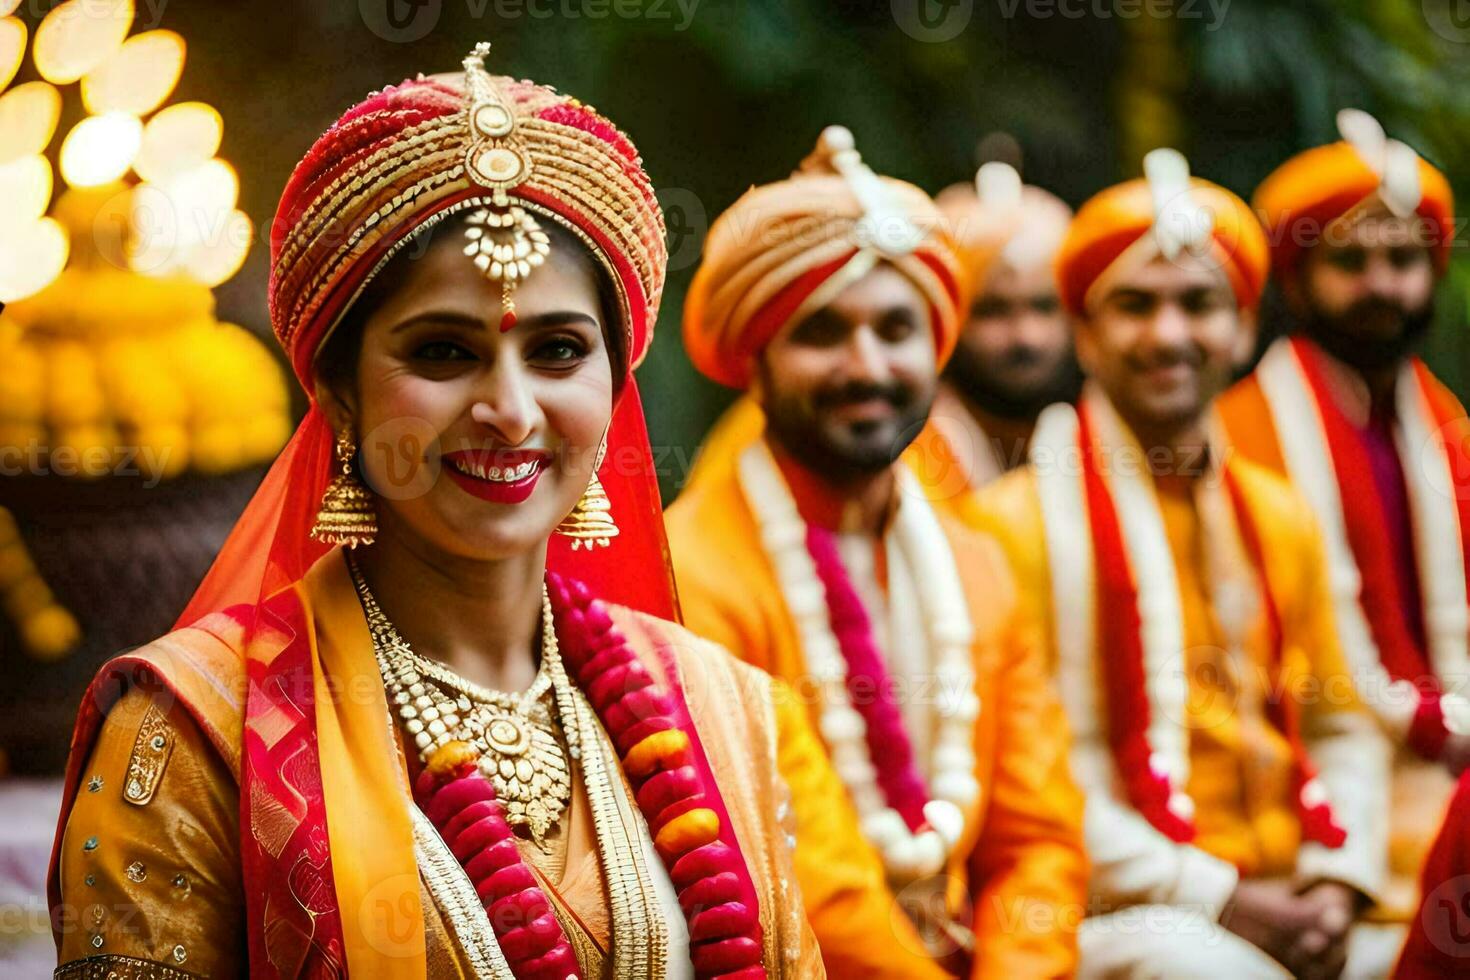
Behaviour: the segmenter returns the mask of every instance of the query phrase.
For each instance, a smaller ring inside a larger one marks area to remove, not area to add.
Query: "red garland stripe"
[[[1178,843],[1191,842],[1196,834],[1193,825],[1168,809],[1172,789],[1166,776],[1153,770],[1147,735],[1152,711],[1148,696],[1137,588],[1129,563],[1113,498],[1098,467],[1097,449],[1086,404],[1078,407],[1079,437],[1086,502],[1095,555],[1098,649],[1106,653],[1096,659],[1103,670],[1109,742],[1130,801],[1159,832]]]
[[[1350,420],[1341,411],[1323,373],[1320,353],[1310,342],[1300,337],[1291,339],[1292,348],[1317,405],[1337,481],[1348,542],[1361,577],[1360,601],[1383,667],[1393,679],[1410,680],[1420,691],[1420,702],[1408,737],[1409,746],[1427,759],[1437,759],[1447,736],[1437,703],[1440,692],[1425,651],[1419,648],[1404,618],[1404,605],[1392,567],[1392,547],[1381,518],[1381,502],[1368,460]]]

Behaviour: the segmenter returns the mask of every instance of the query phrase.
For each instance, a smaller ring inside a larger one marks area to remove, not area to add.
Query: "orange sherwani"
[[[1357,699],[1334,630],[1320,542],[1305,503],[1277,476],[1243,461],[1230,463],[1270,564],[1264,575],[1281,622],[1281,667],[1272,669],[1264,604],[1258,604],[1237,655],[1228,654],[1207,581],[1202,524],[1189,487],[1154,485],[1180,591],[1188,701],[1185,706],[1189,775],[1185,790],[1192,801],[1196,839],[1178,844],[1155,829],[1125,798],[1102,718],[1078,719],[1074,706],[1086,700],[1075,685],[1092,682],[1072,675],[1059,661],[1046,522],[1034,463],[1000,479],[978,495],[987,520],[1004,542],[1032,616],[1046,625],[1047,650],[1061,671],[1057,679],[1073,715],[1073,764],[1088,795],[1087,841],[1094,868],[1093,891],[1098,912],[1138,905],[1174,907],[1215,922],[1242,876],[1330,878],[1375,896],[1382,885],[1386,813],[1376,788],[1386,769],[1387,749]],[[1299,701],[1304,742],[1349,840],[1338,849],[1303,842],[1290,779],[1293,755],[1281,732],[1267,720],[1259,702],[1262,682],[1274,678]]]
[[[76,747],[86,759],[60,844],[57,874],[62,907],[75,913],[57,925],[62,964],[102,955],[118,970],[162,966],[216,979],[248,975],[240,864],[239,772],[244,668],[221,616],[164,637],[137,652],[182,695],[134,686],[113,703],[93,745]],[[684,691],[757,889],[770,973],[791,979],[824,975],[792,876],[789,843],[790,806],[782,778],[815,800],[840,799],[842,791],[800,709],[767,678],[672,624],[614,606],[613,616],[650,669],[662,680],[656,646],[672,645]],[[338,759],[323,741],[323,782],[344,769],[382,767],[381,808],[328,816],[339,899],[346,880],[379,880],[360,900],[343,904],[349,955],[359,943],[376,959],[369,975],[404,969],[436,978],[478,975],[458,939],[454,919],[465,914],[463,887],[473,888],[454,862],[429,864],[417,844],[398,854],[392,832],[409,809],[407,764],[387,725],[373,725],[368,738],[348,738]],[[603,976],[617,961],[605,863],[619,858],[602,854],[586,783],[578,777],[549,858],[526,842],[522,849],[558,914],[587,977]],[[310,610],[315,649],[326,672],[347,696],[382,690],[367,627],[344,562],[334,550],[297,586]],[[644,825],[619,770],[612,770],[612,784],[623,828]],[[841,885],[855,891],[879,885],[854,872]],[[290,937],[271,937],[272,956],[290,957]],[[617,847],[637,846],[646,832],[618,834]],[[140,777],[147,784],[146,802],[125,796]],[[399,876],[380,877],[395,860],[404,864],[409,886]],[[828,823],[836,837],[847,831],[839,811]],[[63,977],[99,976],[76,964]]]
[[[976,636],[973,650],[977,692],[982,706],[973,737],[981,795],[966,816],[962,839],[950,858],[948,907],[974,929],[974,977],[1040,977],[1069,975],[1075,968],[1075,931],[1085,891],[1086,866],[1080,840],[1081,801],[1067,771],[1065,726],[1029,633],[1019,627],[1014,590],[994,541],[956,520],[963,496],[935,508],[959,568]],[[811,691],[798,633],[761,542],[756,518],[745,496],[734,463],[739,445],[727,418],[705,449],[697,475],[665,515],[686,624],[789,683],[799,693]],[[857,833],[829,843],[821,839],[831,830],[798,785],[792,784],[797,820],[796,868],[829,973],[835,976],[939,977],[945,974],[917,953],[909,922],[886,890],[877,904],[833,887],[848,865],[881,866],[876,850]],[[803,517],[839,531],[841,500],[787,460],[781,467]],[[871,535],[878,589],[883,590],[881,539]],[[890,658],[889,669],[898,677],[903,669]],[[904,720],[912,726],[911,705],[905,705]],[[815,718],[822,705],[808,705]]]

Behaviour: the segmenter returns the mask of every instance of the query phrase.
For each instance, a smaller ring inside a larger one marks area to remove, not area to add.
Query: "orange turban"
[[[829,126],[814,151],[788,180],[750,189],[712,225],[684,307],[684,341],[691,360],[704,375],[733,388],[747,387],[756,357],[784,326],[819,309],[881,261],[890,263],[912,280],[927,299],[939,362],[947,361],[957,337],[962,289],[960,265],[933,201],[921,190],[905,182],[879,177],[863,164],[846,129]]]
[[[1322,239],[1336,222],[1357,213],[1367,214],[1380,207],[1404,217],[1416,213],[1425,223],[1426,241],[1433,253],[1438,271],[1444,274],[1453,237],[1453,194],[1445,176],[1406,145],[1387,139],[1377,121],[1359,110],[1345,110],[1337,115],[1343,141],[1310,149],[1287,160],[1260,184],[1252,202],[1269,230],[1273,262],[1279,275],[1292,271],[1304,248]]]
[[[949,186],[936,197],[936,203],[955,242],[972,291],[979,294],[991,269],[998,263],[1026,269],[1053,260],[1071,221],[1072,211],[1060,198],[1036,186],[1022,184],[1018,172],[1006,163],[991,162],[981,167],[974,182]]]
[[[1226,275],[1242,309],[1257,305],[1267,277],[1269,259],[1266,238],[1258,220],[1243,200],[1218,185],[1188,175],[1187,162],[1173,150],[1155,150],[1145,158],[1146,177],[1109,187],[1086,202],[1073,220],[1056,258],[1056,275],[1063,304],[1077,316],[1087,313],[1089,295],[1104,277],[1111,278],[1130,261],[1144,262],[1161,255],[1172,257],[1185,250],[1212,258]]]

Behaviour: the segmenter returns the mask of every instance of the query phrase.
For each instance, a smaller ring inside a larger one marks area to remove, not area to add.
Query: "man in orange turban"
[[[1236,450],[1288,476],[1310,503],[1323,532],[1332,571],[1334,614],[1360,691],[1400,749],[1385,796],[1394,799],[1390,845],[1392,879],[1384,912],[1408,918],[1414,911],[1414,877],[1445,811],[1454,776],[1470,759],[1470,706],[1463,689],[1470,672],[1470,604],[1467,600],[1467,561],[1470,557],[1470,425],[1459,402],[1414,353],[1431,325],[1435,285],[1446,269],[1453,225],[1451,192],[1444,176],[1404,143],[1389,139],[1371,115],[1347,109],[1337,117],[1342,141],[1302,152],[1269,175],[1256,192],[1255,204],[1271,236],[1272,257],[1289,317],[1288,335],[1273,344],[1254,371],[1221,400],[1221,413]]]
[[[1320,543],[1305,506],[1280,477],[1222,451],[1212,432],[1211,406],[1254,341],[1255,310],[1267,272],[1266,238],[1245,203],[1219,186],[1190,177],[1187,162],[1174,150],[1155,150],[1143,161],[1146,176],[1102,191],[1079,210],[1058,253],[1056,273],[1062,300],[1077,320],[1076,348],[1088,380],[1076,407],[1060,403],[1043,411],[1031,442],[1030,463],[984,488],[978,500],[1010,554],[1022,596],[1035,604],[1028,617],[1041,624],[1073,735],[1072,766],[1087,795],[1086,840],[1093,867],[1092,900],[1080,937],[1082,977],[1223,977],[1336,976],[1346,959],[1357,971],[1369,934],[1354,922],[1382,881],[1384,811],[1377,795],[1388,751],[1352,691],[1330,615]]]
[[[1072,328],[1057,292],[1052,265],[1073,213],[1059,198],[1038,187],[1022,184],[1017,171],[1006,163],[990,162],[980,168],[973,183],[953,185],[935,199],[957,246],[971,286],[966,319],[954,354],[947,365],[924,438],[942,437],[974,488],[1025,462],[1026,447],[1039,414],[1049,403],[1074,400],[1080,379],[1072,347]]]
[[[832,815],[816,812],[802,786],[794,785],[797,875],[830,975],[904,977],[1060,977],[1075,969],[1075,934],[1085,890],[1079,799],[1068,775],[1064,725],[1028,631],[1018,628],[1014,588],[995,543],[928,498],[935,492],[898,459],[925,423],[940,369],[956,344],[963,291],[961,266],[931,199],[911,185],[877,176],[862,162],[846,130],[832,128],[791,179],[751,190],[713,225],[685,309],[685,343],[696,366],[715,380],[750,390],[749,407],[705,444],[701,472],[665,515],[685,619],[695,632],[725,640],[738,655],[786,680],[808,706],[860,823],[862,836],[832,847]],[[846,887],[855,868],[873,868],[867,896]],[[820,863],[818,849],[846,851],[844,860]]]

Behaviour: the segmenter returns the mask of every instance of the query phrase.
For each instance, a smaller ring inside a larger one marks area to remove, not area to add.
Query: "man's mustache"
[[[904,408],[912,401],[913,395],[912,391],[904,385],[895,383],[885,384],[866,382],[853,382],[841,386],[820,391],[814,396],[814,405],[818,408],[832,408],[875,400],[887,401],[896,408]]]
[[[1047,359],[1047,355],[1042,351],[1034,347],[1023,345],[1015,345],[1004,351],[997,360],[1000,367],[1019,368],[1028,368],[1042,364]]]
[[[1347,322],[1373,320],[1388,318],[1403,322],[1409,318],[1409,312],[1401,303],[1385,297],[1369,296],[1355,302],[1341,315],[1340,319]]]

